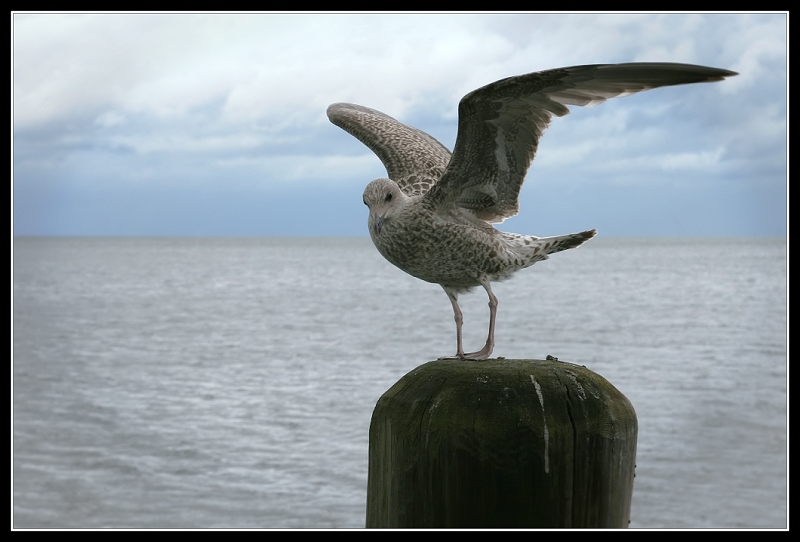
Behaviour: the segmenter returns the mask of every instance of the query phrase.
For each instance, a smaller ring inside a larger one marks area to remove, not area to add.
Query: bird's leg
[[[462,359],[475,360],[485,360],[491,355],[494,345],[494,333],[495,323],[498,301],[496,297],[491,290],[489,279],[482,278],[480,282],[488,294],[490,314],[489,328],[487,340],[484,348],[477,352],[464,354]],[[459,345],[460,348],[460,340]]]
[[[462,344],[462,332],[463,316],[457,301],[458,293],[443,286],[443,288],[451,302],[453,309],[456,326],[457,344],[457,352],[455,356],[451,357],[440,357],[439,360],[465,359]]]

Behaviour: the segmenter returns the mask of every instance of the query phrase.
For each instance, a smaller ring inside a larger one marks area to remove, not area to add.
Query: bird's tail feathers
[[[514,234],[504,234],[507,242],[512,251],[524,259],[524,267],[527,267],[538,261],[546,260],[550,254],[577,247],[581,245],[596,235],[597,231],[593,229],[582,232],[558,236],[546,237],[539,237]]]
[[[578,233],[549,237],[540,237],[537,242],[546,254],[550,254],[577,247],[581,245],[596,235],[597,231],[594,229]]]

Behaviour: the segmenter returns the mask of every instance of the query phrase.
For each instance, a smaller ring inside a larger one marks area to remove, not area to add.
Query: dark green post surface
[[[366,523],[367,528],[415,528],[438,527],[463,528],[628,527],[635,466],[637,419],[630,401],[607,380],[582,366],[557,361],[503,360],[472,361],[445,360],[426,363],[405,375],[379,399],[373,413],[369,436],[369,466]]]

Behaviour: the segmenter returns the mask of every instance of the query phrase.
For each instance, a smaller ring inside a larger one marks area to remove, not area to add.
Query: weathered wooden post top
[[[366,518],[367,528],[465,528],[628,527],[635,466],[637,423],[635,411],[627,398],[605,379],[585,367],[555,360],[515,360],[497,359],[484,361],[441,360],[427,363],[406,374],[378,400],[372,418],[369,437],[369,473]]]

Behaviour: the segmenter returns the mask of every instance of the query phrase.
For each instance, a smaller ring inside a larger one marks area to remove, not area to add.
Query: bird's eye
[[[392,197],[392,193],[388,193],[385,198],[385,201],[391,201]]]

